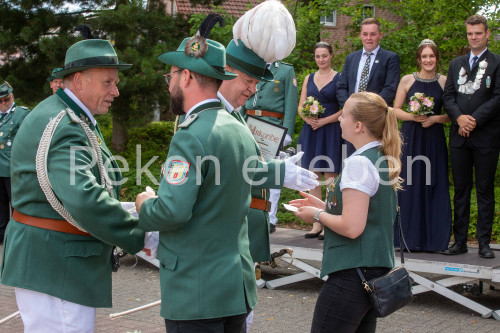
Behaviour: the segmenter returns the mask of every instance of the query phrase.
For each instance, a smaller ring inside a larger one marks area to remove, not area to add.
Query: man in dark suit
[[[399,55],[381,48],[379,43],[383,35],[380,22],[373,18],[367,18],[362,23],[360,36],[362,41],[363,49],[352,53],[347,56],[345,62],[342,72],[337,83],[337,91],[336,96],[341,107],[343,107],[346,101],[352,93],[365,91],[375,93],[379,95],[385,100],[387,104],[392,106],[396,93],[400,78],[400,64]],[[348,156],[354,152],[354,148],[351,143],[346,142]]]
[[[466,20],[467,36],[471,52],[453,60],[450,64],[443,97],[445,109],[452,122],[449,134],[449,140],[453,179],[455,188],[454,201],[454,223],[453,227],[455,242],[444,254],[455,255],[467,252],[467,237],[470,215],[470,199],[473,182],[473,168],[475,177],[478,209],[477,228],[477,235],[479,243],[479,256],[486,258],[496,257],[489,246],[492,230],[495,203],[494,196],[494,181],[499,156],[500,138],[500,56],[493,53],[487,49],[487,44],[490,33],[486,19],[480,15],[473,15]]]

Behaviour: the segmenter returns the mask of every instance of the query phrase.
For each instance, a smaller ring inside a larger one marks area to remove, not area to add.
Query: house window
[[[330,15],[325,15],[320,17],[320,23],[324,24],[326,26],[336,26],[337,15],[337,11],[335,10],[331,12]]]
[[[374,18],[375,16],[375,6],[373,5],[364,5],[363,8],[362,15],[363,19],[370,18],[370,17]]]

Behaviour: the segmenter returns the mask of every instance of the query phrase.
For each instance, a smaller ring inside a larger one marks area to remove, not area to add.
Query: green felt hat
[[[159,60],[166,64],[185,69],[213,78],[223,80],[231,80],[237,77],[237,75],[225,70],[226,62],[226,53],[223,45],[215,41],[198,36],[190,38],[185,38],[176,51],[164,53],[157,57]]]
[[[9,95],[13,92],[13,89],[7,81],[4,81],[3,84],[0,85],[0,98],[2,98]]]
[[[52,72],[50,77],[48,79],[47,77],[47,82],[50,82],[55,79],[59,79],[56,77],[55,78],[55,73],[56,73],[62,70],[62,68],[55,68]]]
[[[110,42],[106,40],[94,39],[88,39],[77,42],[70,47],[66,53],[65,63],[62,69],[54,74],[55,78],[63,78],[67,75],[72,73],[86,70],[92,68],[115,68],[122,70],[130,68],[133,65],[119,62],[116,52]]]
[[[274,80],[273,74],[267,68],[267,63],[252,50],[245,46],[242,40],[238,39],[238,46],[233,38],[227,46],[226,53],[227,63],[231,66],[254,78],[261,80],[270,81]]]

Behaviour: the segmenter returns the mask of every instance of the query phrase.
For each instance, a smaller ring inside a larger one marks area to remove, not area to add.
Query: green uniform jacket
[[[396,217],[397,205],[397,193],[389,182],[388,166],[387,161],[383,160],[378,167],[380,178],[385,184],[380,183],[378,190],[370,199],[366,226],[361,235],[354,239],[337,234],[329,228],[325,228],[325,236],[321,274],[321,278],[328,274],[346,269],[361,267],[385,267],[390,268],[394,267],[393,226]],[[329,186],[326,204],[326,212],[335,215],[341,215],[343,205],[340,187],[341,175]],[[378,159],[383,157],[382,152],[376,147],[367,150],[359,155],[367,157],[375,166]]]
[[[137,227],[137,220],[129,213],[122,209],[119,201],[112,198],[103,186],[97,184],[95,178],[100,179],[97,167],[93,165],[92,153],[82,148],[89,146],[88,140],[80,125],[75,123],[66,115],[59,124],[54,133],[47,159],[48,176],[56,195],[73,218],[94,237],[65,233],[29,226],[12,219],[9,223],[5,234],[1,282],[6,285],[28,289],[54,296],[70,302],[92,307],[111,307],[112,243],[130,253],[136,253],[144,247],[144,232]],[[101,141],[101,150],[104,164],[109,163],[110,168],[117,168],[116,163],[106,146],[98,129],[94,127],[82,110],[60,89],[57,93],[41,102],[26,118],[18,133],[12,153],[12,204],[14,209],[24,214],[37,217],[56,219],[62,219],[60,215],[50,206],[38,183],[35,167],[35,158],[41,136],[49,120],[69,106],[79,117],[89,122],[90,127]],[[112,180],[122,179],[119,171],[108,169],[108,174]],[[119,186],[114,187],[115,198],[119,196]],[[70,167],[73,159],[76,168],[72,171]]]
[[[219,102],[208,102],[197,107],[179,127],[171,142],[167,158],[165,175],[161,181],[157,198],[145,201],[140,210],[139,226],[146,231],[160,230],[158,257],[160,263],[161,303],[161,316],[171,320],[191,320],[226,317],[246,313],[246,300],[252,309],[256,304],[257,297],[253,264],[249,250],[247,215],[250,201],[250,183],[243,178],[242,170],[247,159],[252,158],[248,166],[254,169],[257,165],[255,143],[249,131],[223,108]],[[254,179],[251,171],[247,178]]]
[[[263,262],[271,260],[269,233],[269,213],[263,210],[250,208],[247,216],[248,224],[248,233],[250,245],[250,251],[253,262]],[[281,189],[283,186],[285,167],[284,161],[274,159],[267,162],[259,159],[257,169],[257,171],[254,176],[254,182],[259,185],[253,185],[251,191],[251,197],[264,200],[269,200],[269,189]],[[245,121],[241,115],[235,111],[231,112],[232,117],[233,116],[248,129]],[[181,116],[179,120],[181,125],[185,118]],[[257,146],[257,156],[260,156],[260,150]]]
[[[13,143],[17,132],[19,128],[25,117],[29,114],[30,110],[24,107],[15,105],[14,103],[8,115],[0,121],[0,177],[10,177],[10,168],[11,152]]]
[[[274,76],[274,82],[262,81],[259,82],[256,93],[248,99],[242,111],[242,115],[245,115],[246,110],[262,110],[275,112],[284,114],[283,122],[281,119],[272,117],[262,117],[263,119],[275,124],[281,125],[287,128],[287,134],[293,137],[295,123],[298,107],[298,93],[297,82],[294,71],[293,66],[279,61],[272,63],[270,69]]]
[[[248,233],[250,245],[250,251],[253,262],[265,262],[271,260],[269,233],[269,227],[270,221],[268,212],[263,210],[250,208],[249,212],[247,216],[248,222]],[[266,162],[259,160],[259,164],[258,168],[261,170],[267,170],[267,172],[258,172],[254,178],[259,184],[252,186],[251,197],[255,198],[269,201],[269,189],[281,189],[283,185],[284,173],[284,169],[285,165],[283,160],[278,160],[274,159]],[[240,114],[233,111],[231,114],[248,128],[244,120]],[[266,181],[261,182],[264,178],[260,178],[264,176]],[[258,153],[261,156],[259,148]],[[277,175],[276,171],[280,172]]]

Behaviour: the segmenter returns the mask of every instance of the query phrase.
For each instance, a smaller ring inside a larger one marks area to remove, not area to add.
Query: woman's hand
[[[318,209],[325,209],[325,203],[321,199],[314,196],[310,194],[300,191],[298,192],[305,198],[303,199],[298,199],[290,201],[289,204],[298,208],[309,206],[314,207]]]
[[[295,216],[299,218],[303,221],[307,223],[312,223],[316,222],[314,219],[314,215],[318,210],[319,209],[311,206],[303,206],[305,207],[300,207],[298,211],[294,212]]]
[[[428,116],[422,115],[412,115],[412,119],[413,121],[422,123],[422,122],[426,121],[427,117]]]
[[[421,122],[421,124],[423,128],[427,128],[431,126],[436,123],[437,123],[437,116],[428,116],[430,117],[426,117],[424,121]]]
[[[305,117],[304,120],[306,123],[312,127],[313,127],[317,120],[316,118],[310,117]]]
[[[326,118],[318,118],[312,126],[311,124],[312,129],[315,130],[316,130],[327,124],[326,120],[324,119]]]

